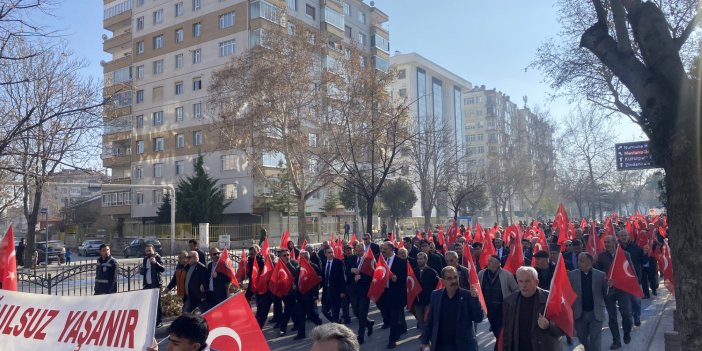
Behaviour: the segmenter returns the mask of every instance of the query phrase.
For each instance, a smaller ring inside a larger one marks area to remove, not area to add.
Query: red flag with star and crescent
[[[14,235],[11,223],[5,235],[0,242],[0,280],[2,283],[2,289],[7,290],[17,291],[17,275],[15,251]]]
[[[287,228],[286,230],[281,237],[280,249],[281,248],[287,248],[288,246],[288,241],[290,241],[290,236],[289,231]]]
[[[369,247],[365,253],[362,259],[361,267],[360,268],[360,272],[372,277],[374,276],[375,264],[374,266],[375,259],[372,251]]]
[[[569,279],[567,273],[563,259],[563,254],[559,256],[551,283],[544,313],[545,318],[552,322],[570,337],[573,337],[574,323],[574,318],[572,306],[577,298],[576,294],[573,290]]]
[[[276,264],[272,272],[269,283],[269,289],[274,296],[281,297],[286,296],[289,292],[293,285],[293,277],[290,271],[287,266],[282,259],[279,259]]]
[[[321,283],[322,279],[317,273],[308,261],[308,260],[303,257],[300,261],[300,270],[298,288],[301,294],[305,294],[316,286]]]
[[[612,280],[614,287],[630,294],[638,298],[642,298],[644,295],[635,272],[627,259],[625,254],[621,247],[618,244],[614,259],[608,273],[608,279]]]
[[[510,251],[503,268],[513,274],[516,274],[517,269],[523,265],[524,265],[524,261],[523,248],[521,241],[521,234],[517,233],[518,236],[515,238],[513,243],[510,247]]]
[[[234,286],[239,287],[239,283],[236,277],[237,273],[234,268],[233,263],[229,256],[227,248],[225,248],[220,256],[216,265],[215,271],[224,274],[229,277],[230,281]]]
[[[569,239],[567,238],[568,222],[568,217],[565,209],[562,203],[560,203],[555,216],[553,223],[553,228],[558,230],[558,239],[557,243],[561,246],[561,250],[565,250],[565,241]]]
[[[207,341],[208,345],[221,351],[243,351],[247,350],[270,351],[270,348],[267,343],[263,334],[243,293],[238,293],[229,298],[215,307],[209,310],[202,315],[207,322],[209,329],[209,335]]]
[[[659,247],[656,251],[656,258],[658,265],[659,270],[663,275],[664,280],[664,284],[671,294],[675,295],[672,264],[671,256],[669,247],[667,243],[667,239],[665,239],[665,243]]]
[[[390,269],[382,255],[379,255],[375,268],[372,281],[367,295],[375,304],[382,295],[387,285],[393,274]]]
[[[411,265],[407,264],[407,279],[406,277],[407,282],[406,286],[407,292],[407,304],[408,310],[411,310],[414,302],[416,298],[421,292],[422,288],[416,276],[415,275]]]
[[[465,246],[463,252],[463,262],[465,267],[469,269],[469,282],[471,286],[475,286],[477,288],[478,296],[479,301],[484,312],[487,317],[488,313],[486,304],[482,290],[479,280],[476,268],[474,264],[474,260],[470,249]]]
[[[241,256],[235,276],[238,280],[244,280],[246,277],[246,268],[247,260],[246,251],[242,250]]]

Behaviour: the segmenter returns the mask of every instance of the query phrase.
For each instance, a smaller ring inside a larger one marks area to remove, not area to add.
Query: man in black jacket
[[[228,292],[231,279],[226,274],[216,271],[217,266],[220,256],[220,252],[218,248],[214,247],[209,250],[211,261],[207,267],[209,275],[208,278],[208,285],[206,291],[206,297],[208,305],[208,309],[210,309],[222,302],[228,297]]]
[[[253,265],[255,261],[257,265],[259,272],[262,272],[265,264],[263,256],[260,253],[260,247],[256,244],[249,248],[246,266],[246,276],[249,281],[245,294],[246,300],[250,301],[251,297],[255,295],[254,291],[251,289],[253,288],[252,279]]]
[[[368,249],[372,250],[374,258],[377,259],[380,254],[380,249],[379,245],[371,241],[372,239],[370,234],[369,233],[365,233],[364,235],[363,233],[363,240],[364,250],[368,250]]]
[[[189,259],[188,268],[186,275],[185,289],[186,293],[184,299],[183,313],[191,313],[195,308],[199,308],[201,312],[207,311],[205,291],[208,281],[208,271],[205,265],[199,261],[199,253],[193,250],[189,252],[188,259]]]
[[[442,257],[439,255],[430,251],[430,243],[426,240],[422,240],[420,244],[421,250],[427,255],[428,259],[427,265],[439,273],[444,266],[443,262]]]
[[[162,286],[162,280],[161,273],[165,271],[160,255],[156,253],[152,244],[146,244],[144,251],[145,251],[145,256],[143,259],[142,266],[140,273],[144,276],[143,281],[143,289],[151,289],[155,288],[159,289],[159,293],[156,323],[156,328],[160,327],[162,319],[162,310],[161,305],[160,290]]]
[[[630,240],[629,234],[626,230],[622,230],[617,233],[618,238],[623,250],[630,254],[632,266],[639,280],[642,276],[642,265],[648,262],[648,257],[644,256],[643,250],[635,243]],[[632,315],[635,327],[641,325],[640,317],[641,315],[641,299],[632,295],[631,297],[632,311]]]
[[[305,337],[305,330],[304,326],[306,320],[311,320],[315,325],[319,325],[323,323],[317,311],[316,304],[316,300],[318,300],[319,292],[319,285],[302,294],[299,290],[300,283],[298,283],[297,298],[299,304],[301,304],[302,316],[301,328],[298,328],[298,335],[301,339]],[[322,272],[317,264],[310,262],[310,253],[306,250],[300,252],[300,261],[306,259],[316,274],[321,278]],[[298,277],[298,281],[299,282],[300,277]]]
[[[339,322],[339,314],[342,300],[345,295],[345,284],[344,263],[339,259],[335,258],[331,247],[327,247],[324,252],[325,256],[324,265],[321,267],[323,271],[322,281],[323,285],[322,308],[322,313],[330,322],[335,323]]]
[[[100,251],[100,256],[97,260],[95,283],[94,292],[95,295],[110,294],[117,292],[117,285],[116,280],[118,272],[118,263],[111,255],[110,248],[107,244],[102,244],[99,249]]]
[[[609,349],[617,349],[621,348],[621,341],[618,321],[617,316],[617,306],[619,306],[619,311],[622,318],[622,328],[624,336],[623,339],[626,344],[630,343],[631,338],[630,334],[632,329],[631,295],[613,287],[609,287],[608,293],[605,297],[605,305],[608,315],[609,328],[613,339],[613,343]],[[604,272],[609,272],[610,267],[613,262],[617,247],[616,241],[614,237],[609,235],[604,238],[605,250],[606,251],[599,253],[594,268]],[[624,251],[627,260],[632,264],[630,254]]]
[[[418,330],[423,331],[425,325],[424,320],[425,312],[429,303],[429,299],[432,291],[436,288],[439,279],[436,271],[427,266],[427,255],[420,251],[417,255],[417,267],[414,269],[414,273],[421,286],[422,290],[421,291],[415,300],[412,307],[412,312],[417,322],[417,326]]]
[[[206,264],[206,259],[205,254],[199,247],[199,241],[195,239],[190,239],[188,242],[189,247],[190,251],[196,251],[198,254],[198,261],[204,265]]]
[[[299,277],[300,267],[297,261],[291,260],[291,253],[289,249],[284,249],[279,253],[279,258],[292,275],[293,286],[290,289],[281,299],[284,305],[284,309],[282,312],[279,323],[280,325],[279,335],[282,336],[286,335],[288,322],[292,319],[294,325],[298,330],[303,329],[304,332],[304,317],[297,305],[297,284]],[[298,334],[294,339],[300,339],[304,338],[304,334]]]
[[[355,256],[353,256],[355,260],[353,266],[349,270],[352,283],[351,294],[351,302],[353,311],[359,322],[358,334],[357,338],[360,344],[364,344],[366,330],[369,337],[373,332],[374,321],[368,319],[368,313],[370,301],[367,295],[373,277],[359,271],[363,262],[365,253],[365,249],[363,243],[358,243],[354,248]]]
[[[403,328],[404,310],[407,300],[406,282],[407,274],[407,261],[395,255],[392,242],[384,242],[381,247],[381,251],[393,275],[378,302],[378,306],[384,316],[384,324],[383,328],[390,328],[390,333],[387,348],[391,349],[396,347],[396,342],[405,331]]]

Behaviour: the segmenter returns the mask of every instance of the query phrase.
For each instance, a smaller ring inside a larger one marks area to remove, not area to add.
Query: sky
[[[397,51],[404,53],[415,52],[460,76],[476,86],[484,85],[506,93],[520,107],[524,105],[522,96],[527,96],[529,107],[538,105],[543,109],[549,110],[556,126],[574,107],[562,99],[553,100],[549,97],[554,93],[543,80],[541,72],[533,68],[527,68],[534,59],[537,47],[548,38],[556,36],[559,30],[555,1],[499,0],[375,0],[375,6],[389,16],[389,21],[386,25],[390,33],[391,53]],[[42,19],[46,25],[61,30],[76,55],[89,61],[85,73],[102,80],[101,60],[109,60],[109,56],[102,51],[102,34],[110,34],[102,29],[103,0],[63,0],[56,9]],[[616,128],[620,141],[642,140],[640,128],[623,117],[616,120]]]

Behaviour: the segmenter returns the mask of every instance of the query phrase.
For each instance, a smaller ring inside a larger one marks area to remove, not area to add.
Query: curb
[[[656,315],[655,326],[652,333],[649,334],[646,340],[645,345],[645,350],[650,350],[653,341],[658,333],[657,332],[664,313],[668,307],[668,306],[673,300],[671,298],[672,294],[668,293],[663,304],[663,306],[657,316]]]

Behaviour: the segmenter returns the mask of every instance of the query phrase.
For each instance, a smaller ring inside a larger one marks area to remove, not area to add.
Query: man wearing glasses
[[[206,297],[208,304],[208,308],[212,308],[225,300],[228,296],[228,291],[230,283],[229,277],[222,273],[215,271],[220,257],[220,252],[218,248],[214,247],[209,250],[211,262],[208,264],[207,269],[209,273]]]
[[[183,311],[185,313],[191,313],[195,308],[199,308],[201,312],[206,311],[206,300],[205,289],[208,283],[208,271],[206,266],[199,262],[199,257],[198,252],[193,250],[188,253],[188,269],[186,274],[185,293]]]
[[[374,258],[377,259],[380,254],[380,249],[379,245],[371,241],[371,236],[368,232],[363,235],[363,238],[364,252],[368,250],[368,249],[372,250]]]

